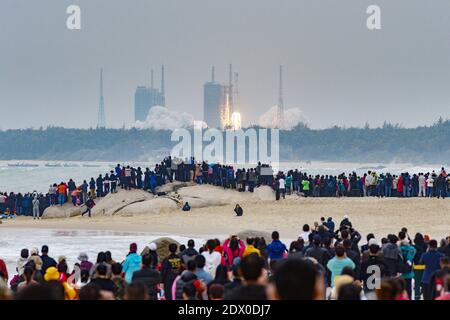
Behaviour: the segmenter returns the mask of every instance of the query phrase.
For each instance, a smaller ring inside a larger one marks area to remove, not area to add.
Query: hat
[[[54,267],[49,267],[46,271],[45,275],[44,276],[44,280],[48,282],[50,281],[59,280],[60,275],[56,268]]]
[[[157,249],[157,245],[155,243],[151,243],[149,246],[149,249],[152,251],[156,251]]]
[[[66,256],[62,255],[63,256],[59,256],[58,259],[58,263],[62,263],[63,261],[67,261],[67,260]]]
[[[130,252],[136,253],[137,249],[137,244],[135,243],[131,243],[130,246]]]
[[[374,245],[378,245],[378,243],[376,239],[374,238],[373,238],[369,240],[368,245],[369,246]]]
[[[32,248],[31,251],[31,255],[38,255],[39,253],[39,252],[38,248]]]
[[[348,219],[348,215],[346,215],[348,214],[344,215],[344,219]]]
[[[80,253],[77,259],[80,261],[85,262],[83,261],[88,261],[88,255],[86,253],[82,252],[83,253]]]

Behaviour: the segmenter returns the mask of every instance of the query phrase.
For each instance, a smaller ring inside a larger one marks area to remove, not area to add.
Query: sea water
[[[68,164],[72,167],[46,167],[46,162],[40,161],[0,161],[0,192],[31,192],[36,191],[44,193],[48,191],[50,184],[65,182],[72,178],[78,186],[85,180],[89,181],[91,177],[97,178],[99,174],[103,175],[112,171],[117,163],[112,162],[108,163],[93,163],[73,162]],[[361,175],[369,170],[386,173],[397,174],[404,172],[413,173],[439,171],[443,164],[426,164],[418,165],[407,163],[391,163],[387,164],[371,163],[331,162],[311,161],[313,162],[280,162],[279,169],[285,171],[296,168],[309,174],[326,174],[337,175],[343,173],[347,174],[354,171]],[[139,166],[144,169],[148,166],[152,171],[155,162],[150,163],[127,163],[135,167]],[[19,162],[38,165],[38,167],[16,167],[8,166],[8,164],[14,164]],[[99,167],[85,167],[95,165]],[[63,161],[61,165],[66,164]],[[247,168],[250,166],[242,166]]]
[[[41,250],[42,245],[49,245],[49,255],[57,261],[59,256],[65,256],[70,270],[72,270],[75,263],[80,252],[87,253],[91,262],[95,263],[99,251],[111,251],[113,259],[117,262],[121,263],[125,258],[129,251],[129,245],[134,242],[138,245],[138,254],[155,239],[165,236],[172,238],[182,244],[187,244],[188,239],[193,239],[197,248],[203,245],[205,241],[204,238],[156,234],[151,233],[109,231],[83,230],[63,230],[41,229],[23,229],[19,228],[3,229],[0,224],[0,258],[4,260],[7,266],[10,279],[17,273],[16,270],[17,261],[20,256],[20,251],[25,248],[30,251],[35,247]]]

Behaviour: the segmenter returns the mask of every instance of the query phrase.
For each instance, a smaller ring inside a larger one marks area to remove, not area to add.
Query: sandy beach
[[[283,238],[293,239],[297,237],[304,223],[312,225],[315,221],[319,221],[321,216],[327,217],[332,216],[337,225],[345,214],[349,215],[350,219],[356,228],[364,236],[369,232],[374,232],[379,239],[389,233],[396,233],[403,227],[407,227],[412,237],[415,232],[421,232],[439,240],[450,235],[450,200],[417,198],[411,199],[389,198],[390,199],[366,198],[295,198],[278,201],[267,201],[240,203],[244,210],[244,217],[235,217],[233,210],[235,204],[200,208],[195,208],[186,213],[180,210],[171,210],[155,213],[133,215],[129,214],[109,216],[81,217],[35,220],[28,217],[19,217],[14,220],[5,221],[0,225],[0,229],[11,228],[34,228],[76,230],[100,230],[145,232],[200,237],[204,236],[233,234],[244,230],[279,231]]]

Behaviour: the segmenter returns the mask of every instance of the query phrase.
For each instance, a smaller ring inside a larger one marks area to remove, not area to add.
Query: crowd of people
[[[268,299],[297,300],[330,299],[341,300],[396,300],[423,299],[450,300],[450,237],[437,241],[419,233],[411,239],[405,227],[395,234],[390,234],[378,241],[373,234],[368,234],[365,243],[361,245],[361,236],[346,215],[338,225],[332,218],[323,217],[312,225],[305,224],[298,238],[287,245],[280,240],[280,234],[274,230],[270,240],[261,236],[241,239],[235,234],[224,240],[211,239],[199,244],[190,239],[185,246],[173,242],[167,243],[165,250],[158,250],[157,243],[151,243],[139,253],[136,243],[130,244],[128,253],[122,261],[114,261],[111,251],[99,252],[95,261],[91,261],[86,253],[79,254],[77,263],[70,269],[65,256],[60,256],[55,260],[50,255],[49,246],[43,245],[39,253],[38,248],[22,249],[14,271],[10,276],[4,262],[0,258],[0,299],[135,300],[263,300]]]
[[[247,191],[252,192],[261,185],[269,185],[275,190],[276,200],[285,199],[286,194],[299,193],[306,197],[364,197],[368,196],[377,197],[435,197],[444,199],[450,195],[450,177],[443,166],[439,172],[417,173],[411,174],[407,172],[396,175],[371,171],[358,176],[354,171],[348,175],[343,173],[337,176],[329,175],[312,175],[297,169],[274,174],[273,170],[269,165],[259,163],[255,168],[243,169],[228,165],[212,164],[205,162],[198,163],[192,158],[181,161],[168,156],[160,163],[156,164],[152,170],[118,164],[114,169],[104,175],[100,174],[97,178],[92,177],[78,185],[71,179],[67,182],[56,183],[50,186],[46,194],[34,192],[24,194],[11,192],[0,192],[0,216],[5,218],[10,215],[32,215],[35,219],[39,219],[46,208],[55,205],[62,205],[70,200],[73,205],[87,205],[86,213],[90,214],[90,210],[95,204],[94,199],[103,197],[109,193],[116,193],[119,187],[126,190],[137,189],[142,189],[156,194],[156,188],[168,182],[178,181],[202,184],[209,184],[237,190],[241,192]]]

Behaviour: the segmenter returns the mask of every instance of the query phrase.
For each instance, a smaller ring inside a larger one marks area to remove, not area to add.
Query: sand
[[[450,236],[450,199],[427,199],[419,198],[409,199],[391,198],[387,199],[369,198],[310,198],[292,197],[289,199],[277,201],[245,201],[240,203],[244,210],[244,217],[235,217],[233,211],[235,203],[218,206],[194,208],[189,212],[183,212],[177,208],[149,214],[127,214],[108,216],[98,215],[90,219],[86,217],[59,218],[35,221],[27,217],[19,217],[12,221],[4,221],[0,226],[0,230],[6,228],[29,228],[124,231],[145,232],[185,236],[194,236],[235,234],[244,230],[257,230],[269,232],[277,229],[281,234],[282,238],[293,239],[297,237],[304,223],[312,224],[322,216],[327,217],[332,215],[337,225],[344,215],[348,214],[353,224],[364,236],[369,232],[375,233],[378,239],[390,233],[396,233],[403,227],[408,227],[410,235],[421,232],[439,240],[444,237]]]

